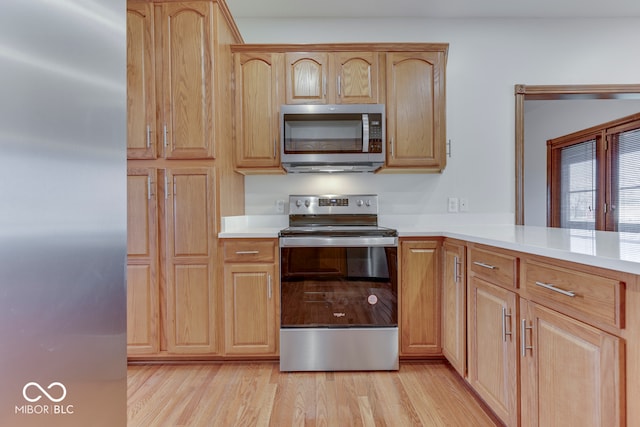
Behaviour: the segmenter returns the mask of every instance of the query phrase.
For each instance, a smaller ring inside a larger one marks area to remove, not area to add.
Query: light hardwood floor
[[[402,363],[398,372],[327,372],[281,373],[276,362],[246,362],[187,364],[156,364],[130,365],[128,369],[128,427],[179,426],[199,427],[308,426],[447,426],[500,426],[495,420],[488,416],[457,375],[445,361]]]

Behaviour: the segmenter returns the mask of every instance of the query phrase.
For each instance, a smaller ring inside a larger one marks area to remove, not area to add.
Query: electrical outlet
[[[285,201],[283,200],[276,200],[276,212],[279,213],[284,213],[285,207]]]
[[[459,208],[460,212],[467,212],[469,209],[468,203],[468,199],[466,198],[460,198],[459,201]]]
[[[459,202],[458,198],[454,197],[449,197],[448,200],[447,209],[449,213],[455,213],[459,211]]]

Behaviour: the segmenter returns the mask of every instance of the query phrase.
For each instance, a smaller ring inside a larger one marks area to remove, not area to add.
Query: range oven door
[[[289,243],[299,241],[300,246],[281,246],[281,328],[339,327],[397,327],[397,247],[394,238],[386,238],[378,242],[372,243],[371,239],[360,242],[353,239],[330,239],[319,238],[315,239],[288,239]]]
[[[312,238],[288,238],[280,237],[281,277],[280,371],[354,371],[399,370],[397,311],[397,237],[373,238],[324,237]]]

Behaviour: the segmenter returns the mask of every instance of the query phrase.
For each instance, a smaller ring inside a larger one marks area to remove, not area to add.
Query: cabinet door
[[[401,355],[414,356],[437,355],[441,354],[440,327],[440,280],[439,241],[403,241],[401,245],[400,317]]]
[[[178,2],[161,4],[161,20],[160,31],[162,43],[162,63],[163,121],[162,128],[165,157],[170,159],[185,158],[210,158],[214,157],[212,97],[213,88],[212,59],[212,4],[208,2]]]
[[[279,141],[280,137],[279,126],[279,107],[284,102],[280,99],[281,77],[280,67],[282,55],[275,53],[235,53],[234,61],[236,84],[235,88],[236,108],[236,123],[235,166],[243,172],[265,172],[271,169],[276,172],[281,172],[280,163]]]
[[[155,187],[156,183],[156,170],[152,168],[132,168],[128,170],[127,191],[128,200],[127,205],[128,218],[127,231],[128,236],[127,243],[128,254],[127,261],[127,350],[128,354],[150,354],[157,353],[159,349],[159,295],[157,271],[158,266],[157,251],[157,220]]]
[[[275,355],[278,329],[276,316],[277,296],[275,289],[275,264],[227,264],[224,269],[225,343],[225,355]]]
[[[155,52],[153,31],[154,27],[153,8],[152,3],[128,3],[127,8],[127,155],[129,159],[156,159],[156,140],[155,63],[154,56]]]
[[[332,55],[335,71],[337,77],[336,86],[337,90],[336,103],[344,104],[353,103],[377,103],[379,99],[378,97],[379,85],[379,52],[340,52]]]
[[[440,171],[445,168],[445,91],[444,54],[440,52],[420,52],[402,53],[387,53],[387,138],[388,142],[387,163],[389,167],[420,168],[425,170]]]
[[[522,300],[522,357],[521,362],[523,403],[522,426],[624,426],[623,410],[625,406],[624,389],[624,351],[621,339],[539,305]]]
[[[466,377],[466,300],[465,245],[446,242],[443,245],[443,280],[442,303],[442,338],[443,354],[451,364],[462,377]]]
[[[327,81],[328,77],[328,53],[285,53],[286,73],[286,104],[326,104],[329,97]]]
[[[166,249],[165,253],[166,265],[167,323],[167,350],[171,353],[214,353],[217,349],[216,337],[215,288],[215,264],[216,232],[214,218],[215,207],[214,203],[215,197],[214,172],[213,168],[184,168],[165,170],[165,207]]]
[[[519,402],[517,360],[517,340],[515,332],[516,310],[516,294],[471,275],[469,279],[469,294],[468,298],[469,310],[468,328],[469,336],[469,353],[468,380],[472,387],[506,425],[517,426]]]

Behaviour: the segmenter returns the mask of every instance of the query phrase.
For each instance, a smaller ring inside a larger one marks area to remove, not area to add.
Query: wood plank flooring
[[[498,422],[487,414],[459,377],[445,361],[402,363],[398,372],[326,372],[281,373],[276,362],[238,362],[187,364],[154,364],[130,365],[128,369],[128,427],[181,426],[197,427],[314,426],[447,426],[500,426]]]

